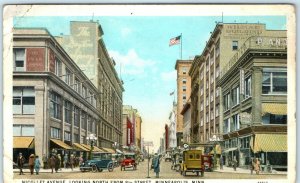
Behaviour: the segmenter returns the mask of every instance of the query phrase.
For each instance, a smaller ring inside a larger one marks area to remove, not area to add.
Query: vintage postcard
[[[3,36],[4,120],[3,128],[4,140],[4,182],[33,183],[156,183],[253,182],[296,182],[296,77],[295,42],[296,38],[295,9],[292,5],[278,4],[251,5],[167,4],[144,4],[40,5],[5,5],[3,11]]]

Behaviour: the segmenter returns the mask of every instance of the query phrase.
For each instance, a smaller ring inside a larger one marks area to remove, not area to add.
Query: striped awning
[[[115,151],[113,149],[109,148],[102,147],[105,151],[111,153],[115,153]]]
[[[254,153],[261,152],[259,151],[268,152],[287,152],[287,135],[285,134],[255,134],[254,139],[252,136],[250,142],[250,146],[252,149]]]
[[[79,144],[89,151],[91,150],[91,146],[86,144]]]
[[[33,148],[34,146],[34,137],[30,137],[18,136],[19,137],[15,136],[17,137],[13,137],[13,148]]]
[[[96,146],[94,146],[94,150],[92,151],[99,152],[106,152],[104,151],[98,147]]]
[[[72,147],[60,140],[56,139],[50,139],[50,141],[51,141],[55,144],[62,148],[62,149],[71,150],[72,148]]]
[[[266,114],[267,113],[278,115],[287,115],[287,104],[270,103],[262,103],[262,116]]]
[[[78,143],[73,143],[73,147],[74,147],[79,150],[82,151],[86,151],[86,152],[90,150],[86,148],[85,147]]]

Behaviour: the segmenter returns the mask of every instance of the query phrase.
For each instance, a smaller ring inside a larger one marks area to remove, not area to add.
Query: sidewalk
[[[218,168],[219,169],[213,171],[217,172],[226,173],[238,173],[247,174],[251,174],[251,171],[248,169],[239,168],[237,167],[235,172],[233,168],[234,167],[229,167],[223,166],[223,170],[221,170]],[[264,172],[260,171],[260,174],[281,174],[283,175],[288,173],[285,171],[278,171],[274,170],[270,173],[271,172]],[[255,171],[253,171],[253,174],[255,174]]]
[[[68,173],[75,172],[73,173],[80,172],[79,167],[73,168],[73,172],[71,169],[72,168],[61,168],[61,171],[59,168],[58,173]],[[40,173],[50,173],[53,171],[50,169],[45,169],[41,168],[39,172]],[[30,175],[30,170],[28,168],[24,168],[26,169],[23,169],[23,171],[26,175],[27,174],[29,173]],[[19,173],[19,169],[13,169],[14,174],[15,173]],[[54,171],[53,169],[54,173],[56,173],[55,170]],[[35,174],[35,169],[34,172]]]

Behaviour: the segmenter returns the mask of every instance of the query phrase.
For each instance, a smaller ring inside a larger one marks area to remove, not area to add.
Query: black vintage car
[[[105,169],[106,169],[110,172],[112,172],[114,168],[112,157],[112,154],[110,153],[98,152],[94,152],[93,155],[93,159],[85,161],[85,162],[80,165],[80,167],[79,167],[82,172],[86,171],[99,172],[97,171],[101,172]]]

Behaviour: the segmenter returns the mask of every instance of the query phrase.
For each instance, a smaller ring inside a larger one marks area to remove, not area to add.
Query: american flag
[[[172,45],[180,44],[181,35],[178,36],[173,38],[171,40],[170,38],[169,46],[174,46]]]

